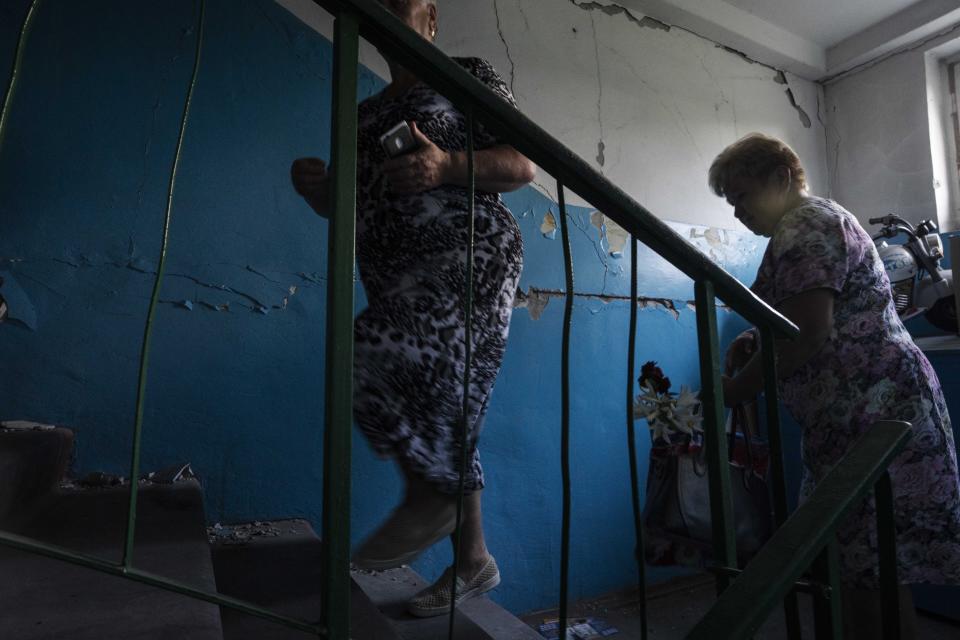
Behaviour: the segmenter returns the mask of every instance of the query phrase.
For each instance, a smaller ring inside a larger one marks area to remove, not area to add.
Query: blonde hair
[[[792,177],[802,189],[808,189],[806,175],[798,156],[787,144],[776,138],[755,132],[746,135],[723,150],[714,160],[709,170],[708,180],[711,190],[720,197],[724,197],[731,180],[744,177],[765,181],[782,165],[790,170]]]

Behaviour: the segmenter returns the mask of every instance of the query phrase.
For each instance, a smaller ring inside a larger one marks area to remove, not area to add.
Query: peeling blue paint
[[[168,269],[156,322],[144,431],[144,469],[163,468],[188,459],[203,480],[208,516],[220,521],[300,516],[319,524],[323,411],[327,227],[289,187],[289,162],[299,156],[329,157],[331,46],[270,0],[208,0],[208,34],[177,186]],[[194,17],[192,0],[136,5],[115,0],[92,7],[82,3],[50,3],[36,21],[7,140],[1,159],[0,268],[13,274],[35,311],[35,332],[0,324],[0,419],[15,416],[73,427],[77,434],[76,470],[126,474],[140,341],[158,245],[166,179],[191,61],[180,44]],[[629,247],[616,259],[590,220],[592,209],[569,207],[577,296],[573,321],[573,384],[574,518],[571,598],[628,586],[634,578],[631,512],[623,424],[629,282]],[[548,304],[536,319],[525,309],[514,312],[510,342],[481,443],[488,481],[485,499],[488,539],[506,578],[494,597],[516,612],[554,604],[559,540],[559,352],[562,305]],[[638,357],[660,361],[676,382],[698,387],[692,282],[645,247],[640,247],[641,293],[647,300],[640,315]],[[539,227],[556,203],[530,187],[505,196],[526,241],[522,290],[563,290],[562,243],[545,239]],[[358,434],[354,451],[353,532],[358,539],[376,525],[398,497],[400,481],[392,466],[377,460]],[[671,224],[744,280],[752,278],[763,244],[750,235]],[[415,565],[428,576],[437,575],[449,561],[449,549],[439,545]],[[15,21],[0,20],[0,68],[8,68]],[[734,314],[719,314],[723,339],[729,340],[745,326]],[[382,80],[363,69],[360,86],[364,96],[382,88]],[[0,10],[19,12],[26,0],[15,0]],[[641,438],[641,474],[645,475],[646,442]],[[653,579],[674,575],[668,571],[653,571]],[[358,309],[366,303],[358,287]]]
[[[0,270],[0,293],[7,305],[7,321],[16,323],[32,331],[36,330],[37,326],[36,312],[32,302],[17,281],[12,272]]]

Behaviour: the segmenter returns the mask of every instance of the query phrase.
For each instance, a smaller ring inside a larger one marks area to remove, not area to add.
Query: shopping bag
[[[703,567],[712,562],[712,532],[708,475],[704,449],[699,438],[683,443],[651,448],[645,507],[642,515],[646,532],[645,557],[653,565],[682,565]],[[737,554],[742,559],[747,559],[756,553],[769,538],[774,528],[769,485],[769,449],[747,425],[747,411],[741,405],[732,409],[728,421],[728,468],[732,493]]]

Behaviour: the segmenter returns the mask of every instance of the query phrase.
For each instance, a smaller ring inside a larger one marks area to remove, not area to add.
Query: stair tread
[[[194,640],[222,640],[219,612],[215,605],[72,564],[0,546],[0,573],[18,579],[0,581],[0,596],[5,614],[0,617],[0,637],[33,640],[68,638],[72,640],[102,640],[107,637],[140,640],[171,638]],[[210,592],[216,589],[205,529],[201,487],[195,480],[168,485],[148,485],[140,488],[133,566]],[[12,532],[114,562],[120,562],[125,533],[128,487],[103,489],[62,491],[49,497],[27,522],[16,527]]]
[[[321,571],[322,544],[309,522],[301,520],[263,522],[260,530],[276,534],[251,537],[241,544],[227,544],[218,538],[213,544],[212,553],[218,587],[222,593],[261,605],[275,612],[306,620],[319,620],[321,610],[321,590],[323,583]],[[291,629],[234,610],[222,609],[221,614],[225,640],[298,640],[310,637],[307,633]],[[351,636],[359,640],[401,640],[390,624],[356,584],[351,583]]]
[[[60,427],[40,429],[18,429],[0,428],[0,520],[7,521],[10,515],[28,508],[56,488],[67,470],[73,449],[73,431]]]
[[[353,573],[354,579],[374,603],[392,622],[395,628],[404,640],[446,640],[448,636],[448,615],[425,619],[414,617],[406,612],[406,602],[430,583],[408,566],[386,571],[357,571]],[[457,640],[542,640],[541,636],[526,624],[485,596],[470,599],[459,607],[455,629]]]

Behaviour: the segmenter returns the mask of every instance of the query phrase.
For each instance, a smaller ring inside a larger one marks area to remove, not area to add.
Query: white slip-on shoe
[[[452,565],[441,576],[436,582],[418,593],[408,603],[407,608],[408,612],[417,617],[431,617],[445,614],[449,612],[451,604],[451,577],[453,573]],[[458,607],[465,601],[490,591],[500,584],[501,579],[499,571],[493,556],[490,556],[484,567],[467,581],[457,577],[457,590],[456,599]]]

